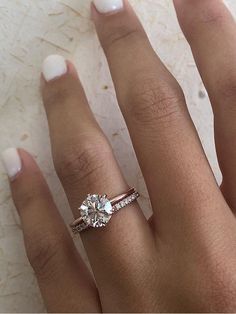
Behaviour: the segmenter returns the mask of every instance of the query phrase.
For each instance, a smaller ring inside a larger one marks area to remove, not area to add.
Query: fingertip
[[[21,178],[27,176],[27,174],[38,173],[39,169],[36,162],[34,158],[30,153],[25,150],[21,148],[17,148],[11,147],[2,152],[1,156],[2,158],[3,165],[10,181],[12,183],[16,182],[21,181]]]
[[[34,156],[30,153],[22,148],[18,148],[17,150],[19,157],[21,161],[21,169],[19,173],[15,178],[15,180],[18,179],[22,178],[20,177],[25,177],[29,174],[30,175],[40,172],[39,168],[37,164]]]
[[[78,78],[78,74],[77,70],[75,66],[72,62],[73,61],[67,60],[66,61],[67,65],[67,69],[68,69],[67,73],[75,77],[76,78]]]
[[[19,157],[21,161],[21,169],[18,175],[16,176],[15,180],[16,182],[18,178],[18,182],[22,177],[26,178],[28,176],[33,176],[36,174],[41,174],[41,171],[36,161],[37,156],[35,154],[35,156],[30,153],[24,149],[22,148],[18,148],[17,150]]]
[[[60,55],[49,55],[49,56],[45,58],[42,64],[42,73],[44,78],[46,82],[49,82],[59,78],[66,74],[68,70],[67,67],[66,61],[64,57]]]
[[[126,13],[133,13],[133,9],[128,0],[101,0],[103,1],[97,0],[98,1],[95,0],[91,2],[91,18],[95,24],[96,28],[100,26],[98,25],[104,25],[108,21],[112,22],[112,20],[117,20],[115,21],[121,22],[121,20]]]
[[[98,14],[107,15],[115,14],[121,11],[123,11],[124,7],[124,0],[94,0],[92,1],[93,9],[96,11],[92,13]]]
[[[34,156],[30,153],[24,149],[22,148],[18,148],[17,150],[20,157],[22,161],[22,162],[23,165],[27,165],[34,164],[35,166],[36,162]]]
[[[76,78],[78,76],[77,71],[73,63],[69,60],[68,60],[61,56],[57,55],[50,55],[43,61],[40,82],[41,88],[43,88],[47,85],[52,82],[54,82],[68,75],[72,75]]]
[[[3,165],[8,176],[10,181],[14,181],[17,176],[18,176],[22,169],[22,161],[19,152],[17,148],[11,147],[2,152],[1,156],[2,158]]]
[[[22,209],[27,206],[28,202],[30,202],[35,198],[41,198],[49,199],[50,195],[50,192],[44,177],[35,159],[35,157],[25,150],[21,148],[17,148],[17,153],[21,162],[21,167],[19,172],[15,176],[10,178],[10,188],[12,193],[12,197],[18,211],[21,216]]]
[[[98,13],[94,4],[93,1],[92,1],[90,5],[91,18],[94,22],[95,21],[98,15]]]

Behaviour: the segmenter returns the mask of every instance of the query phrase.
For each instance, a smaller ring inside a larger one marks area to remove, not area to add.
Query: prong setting
[[[90,194],[89,194],[82,204],[80,208],[80,213],[83,220],[87,225],[88,226],[96,228],[103,227],[108,223],[111,218],[112,212],[112,206],[106,195]]]

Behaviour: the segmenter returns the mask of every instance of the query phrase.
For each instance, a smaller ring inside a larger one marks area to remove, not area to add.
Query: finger
[[[29,260],[35,272],[41,291],[44,301],[49,312],[96,312],[100,310],[97,290],[89,272],[79,256],[75,247],[60,215],[55,205],[46,183],[38,167],[30,155],[23,150],[9,149],[3,153],[3,160],[11,182],[11,187],[13,198],[21,219],[26,249]]]
[[[79,214],[78,208],[88,193],[105,194],[111,197],[115,196],[126,191],[128,187],[120,171],[110,146],[98,125],[89,107],[82,87],[75,69],[71,63],[67,61],[66,71],[59,70],[60,75],[55,75],[48,80],[47,69],[58,67],[54,57],[49,57],[44,64],[43,70],[45,79],[42,83],[43,98],[48,118],[55,167],[65,190],[75,217]],[[153,242],[149,227],[145,218],[137,204],[132,204],[115,214],[109,223],[104,229],[98,230],[89,229],[81,234],[96,280],[104,311],[116,311],[125,310],[127,299],[131,297],[127,292],[136,282],[137,286],[143,273],[138,265],[147,263],[147,257],[151,255],[150,248]],[[63,58],[55,57],[59,62],[63,63]],[[134,258],[138,260],[136,266],[132,262]],[[136,307],[130,298],[131,306]]]
[[[193,124],[187,110],[183,94],[177,82],[167,70],[154,52],[140,23],[128,2],[124,1],[123,9],[109,14],[104,14],[99,1],[94,1],[95,6],[92,6],[93,17],[99,37],[107,58],[115,86],[119,103],[128,126],[137,156],[146,181],[154,212],[154,217],[160,233],[166,233],[173,236],[173,224],[179,223],[182,227],[184,214],[184,221],[190,223],[186,216],[187,214],[195,224],[199,215],[199,207],[196,211],[196,194],[203,202],[212,195],[220,196],[214,179]],[[205,210],[204,215],[212,214]],[[101,1],[108,4],[113,2]]]
[[[235,60],[236,46],[236,39],[235,22],[232,16],[221,0],[209,0],[193,1],[175,0],[174,2],[181,26],[190,44],[201,75],[208,91],[213,107],[215,119],[215,132],[218,157],[223,176],[223,190],[226,198],[230,206],[236,210],[236,146],[231,144],[235,141],[236,135],[236,127],[235,123],[236,117],[235,103],[236,97],[236,64]]]

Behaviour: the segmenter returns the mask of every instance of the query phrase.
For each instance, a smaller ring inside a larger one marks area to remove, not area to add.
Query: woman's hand
[[[47,309],[51,312],[233,312],[236,308],[236,222],[234,214],[236,210],[236,61],[236,33],[234,20],[221,0],[175,0],[174,2],[181,26],[191,46],[198,67],[210,97],[215,117],[216,148],[223,179],[221,189],[217,184],[202,147],[195,128],[188,112],[182,90],[154,52],[142,27],[128,2],[119,0],[95,0],[92,6],[92,16],[109,64],[120,107],[126,121],[147,186],[153,209],[153,215],[150,221],[146,220],[138,204],[134,203],[115,214],[105,228],[85,230],[81,235],[94,275],[95,281],[81,259],[59,214],[43,177],[32,158],[25,151],[12,149],[2,154],[10,177],[13,197],[21,218],[28,257],[35,271]],[[78,218],[78,208],[88,193],[106,194],[111,197],[126,191],[128,187],[115,159],[110,146],[96,122],[90,109],[74,66],[57,56],[51,56],[43,63],[42,92],[49,124],[55,168],[65,190],[74,215]]]

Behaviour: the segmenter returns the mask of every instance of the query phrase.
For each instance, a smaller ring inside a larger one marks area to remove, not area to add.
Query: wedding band
[[[105,227],[108,223],[114,213],[125,207],[135,201],[139,197],[139,193],[137,192],[135,188],[130,188],[128,191],[113,198],[109,200],[107,196],[108,195],[88,194],[87,197],[79,208],[80,214],[80,218],[77,219],[72,223],[70,225],[73,233],[76,234],[90,227],[96,228]]]

